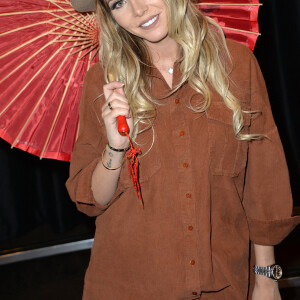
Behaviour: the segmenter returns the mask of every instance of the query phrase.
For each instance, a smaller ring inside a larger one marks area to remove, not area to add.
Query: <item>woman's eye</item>
[[[123,5],[125,1],[124,0],[120,0],[118,1],[117,1],[114,3],[113,4],[111,7],[111,10],[117,9],[121,7],[123,6],[121,5]]]

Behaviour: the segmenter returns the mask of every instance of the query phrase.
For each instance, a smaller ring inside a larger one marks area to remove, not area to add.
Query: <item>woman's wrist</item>
[[[266,277],[266,276],[255,274],[255,284],[259,286],[277,286],[278,284],[278,282],[271,278]]]
[[[124,154],[125,156],[125,151],[115,151],[111,149],[107,144],[106,146],[102,153],[102,163],[105,168],[109,170],[116,170],[120,168],[121,168],[123,162]]]
[[[129,150],[130,147],[129,146],[124,148],[116,148],[112,146],[109,144],[107,144],[107,147],[111,150],[115,152],[127,152],[125,151]]]
[[[260,267],[265,267],[273,265],[275,262],[274,247],[272,246],[266,246],[254,244],[255,258],[255,265],[259,266]],[[266,276],[258,274],[255,274],[255,285],[261,287],[259,286],[277,287],[278,283],[272,278],[269,278]]]
[[[263,267],[274,264],[275,262],[274,247],[272,246],[266,246],[254,244],[255,258],[255,264]]]

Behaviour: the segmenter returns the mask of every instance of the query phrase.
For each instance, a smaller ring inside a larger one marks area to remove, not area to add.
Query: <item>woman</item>
[[[214,21],[203,16],[189,0],[100,0],[97,5],[101,34],[100,64],[96,64],[86,75],[80,107],[80,128],[72,159],[67,189],[80,211],[96,217],[96,233],[89,266],[86,274],[83,299],[281,299],[275,279],[280,277],[280,267],[275,264],[273,245],[277,244],[300,222],[299,217],[291,217],[292,201],[285,158],[276,127],[274,123],[263,78],[255,58],[247,48],[224,38],[220,28]],[[135,146],[141,148],[139,178],[144,204],[142,208],[128,174],[128,164],[124,156],[129,144],[128,138],[118,134],[116,118],[119,114],[126,117]],[[113,74],[117,81],[109,82],[109,74]],[[254,262],[256,275],[252,270]]]

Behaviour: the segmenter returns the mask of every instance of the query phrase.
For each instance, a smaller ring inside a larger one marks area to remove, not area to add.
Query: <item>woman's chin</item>
[[[163,41],[168,37],[168,33],[164,34],[158,35],[155,36],[149,37],[144,38],[144,41],[150,43],[155,44],[159,43]]]

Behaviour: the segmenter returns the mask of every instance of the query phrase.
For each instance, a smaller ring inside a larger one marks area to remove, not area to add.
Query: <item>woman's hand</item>
[[[126,117],[126,120],[130,130],[129,135],[130,136],[132,135],[133,127],[133,119],[131,115],[129,104],[124,92],[123,88],[124,84],[120,82],[115,81],[107,84],[103,87],[104,94],[106,101],[102,107],[102,116],[106,129],[107,136],[108,142],[112,147],[120,149],[129,147],[129,141],[127,137],[119,134],[117,126],[117,116],[121,115]]]
[[[281,300],[280,291],[279,293],[278,283],[271,279],[263,276],[261,275],[256,275],[255,284],[252,296],[252,300]]]

